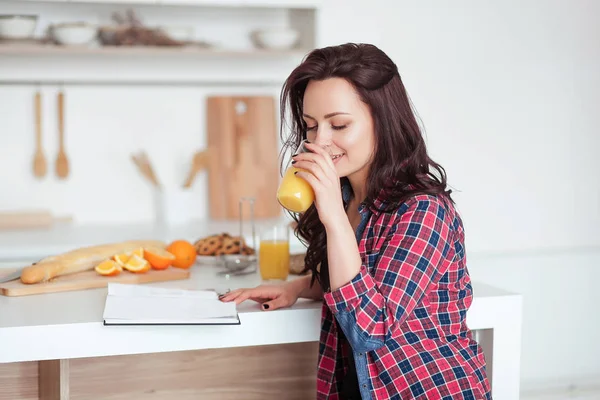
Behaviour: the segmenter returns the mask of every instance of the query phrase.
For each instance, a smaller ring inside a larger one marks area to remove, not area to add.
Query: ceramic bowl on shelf
[[[265,49],[276,50],[285,50],[293,48],[298,42],[299,36],[299,32],[293,29],[281,28],[268,29],[258,30],[251,33],[251,37],[257,47]]]
[[[28,39],[32,38],[38,22],[38,15],[0,15],[0,39],[17,40]]]
[[[93,25],[81,22],[74,23],[64,23],[52,25],[50,28],[51,36],[58,44],[65,45],[84,45],[91,44],[96,38],[98,34],[98,28]]]

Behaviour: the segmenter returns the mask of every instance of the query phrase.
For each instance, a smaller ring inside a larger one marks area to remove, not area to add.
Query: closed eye
[[[337,130],[342,130],[346,128],[348,126],[346,125],[338,126],[332,125],[332,129]]]
[[[316,129],[317,127],[318,126],[308,127],[307,125],[306,129],[307,131],[311,131]]]

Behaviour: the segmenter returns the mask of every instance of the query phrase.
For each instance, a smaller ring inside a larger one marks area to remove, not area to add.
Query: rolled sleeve
[[[377,288],[372,276],[368,272],[366,266],[362,265],[359,273],[348,283],[333,291],[324,293],[324,299],[328,307],[335,313],[344,311],[349,312],[355,309],[362,297],[370,291]]]

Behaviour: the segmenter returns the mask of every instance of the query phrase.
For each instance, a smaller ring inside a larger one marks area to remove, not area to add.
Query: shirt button
[[[361,386],[366,389],[368,387],[366,386],[368,385],[364,384]]]
[[[362,352],[358,354],[360,355],[358,356],[361,356],[362,358],[363,354]]]

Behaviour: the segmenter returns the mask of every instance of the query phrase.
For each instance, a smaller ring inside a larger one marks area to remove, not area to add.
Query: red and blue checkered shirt
[[[362,399],[421,399],[426,400],[491,399],[491,390],[486,374],[484,354],[465,322],[466,313],[472,302],[472,287],[466,264],[462,221],[450,201],[443,196],[417,195],[404,202],[394,213],[378,212],[379,200],[371,207],[361,205],[359,211],[363,220],[356,231],[362,263],[359,274],[345,285],[333,291],[324,293],[317,380],[317,399],[339,400],[342,381],[347,371],[348,351],[352,351]]]

